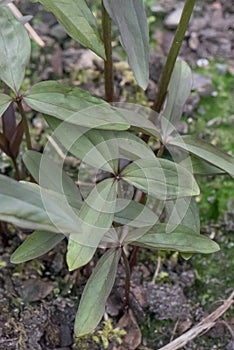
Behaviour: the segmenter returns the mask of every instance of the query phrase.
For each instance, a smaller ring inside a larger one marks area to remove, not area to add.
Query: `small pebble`
[[[197,66],[200,67],[207,67],[209,64],[209,60],[205,58],[201,58],[197,60]]]

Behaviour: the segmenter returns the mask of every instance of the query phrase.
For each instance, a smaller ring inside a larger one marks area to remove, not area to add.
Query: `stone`
[[[192,90],[194,90],[198,91],[200,95],[205,96],[209,96],[213,90],[213,87],[211,79],[203,75],[198,73],[194,73],[193,76]]]
[[[176,9],[167,16],[164,21],[164,25],[169,28],[173,29],[177,27],[179,23],[181,16],[183,8],[183,7],[178,5],[177,9]]]
[[[56,39],[61,42],[66,39],[67,35],[67,34],[64,29],[60,24],[55,24],[51,29],[50,31],[50,35],[54,37]]]

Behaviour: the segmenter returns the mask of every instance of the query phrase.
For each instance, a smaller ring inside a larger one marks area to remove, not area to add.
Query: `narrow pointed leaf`
[[[192,229],[195,233],[200,233],[200,221],[199,210],[194,198],[187,197],[185,198],[181,198],[174,201],[166,201],[165,204],[166,216],[165,221],[169,230],[173,230],[175,228],[179,225],[183,225]],[[171,231],[166,231],[169,232]]]
[[[0,118],[2,115],[7,109],[10,104],[12,99],[11,98],[10,96],[4,94],[0,94]]]
[[[63,122],[63,124],[57,119],[52,117],[46,118],[46,119],[50,127],[54,130],[53,137],[68,151],[72,154],[86,163],[98,169],[101,169],[109,172],[113,172],[117,170],[117,159],[119,158],[118,149],[115,139],[115,133],[111,130],[101,130],[93,129],[89,130],[69,123]]]
[[[26,238],[26,239],[14,252],[11,256],[11,262],[15,264],[22,263],[33,259],[41,256],[45,254],[63,240],[66,237],[62,234],[45,231],[36,231]]]
[[[2,133],[0,133],[0,149],[5,153],[8,155],[10,155],[9,145],[9,141],[7,140],[5,135]]]
[[[145,90],[147,86],[149,77],[149,60],[148,56],[149,50],[149,32],[146,14],[142,0],[104,0],[104,4],[109,14],[119,29],[121,37],[121,43],[127,54],[130,67],[133,71],[138,84]]]
[[[135,160],[141,158],[156,158],[150,147],[138,137],[126,131],[119,131],[115,132],[110,130],[97,130],[95,129],[89,130],[67,123],[63,123],[62,126],[60,121],[54,118],[46,118],[51,128],[55,131],[53,135],[57,140],[57,142],[62,144],[68,151],[86,163],[99,169],[102,169],[109,172],[116,172],[118,167],[117,160],[122,157],[126,158],[129,160]]]
[[[230,156],[224,152],[223,152],[212,145],[200,139],[196,139],[195,137],[191,136],[183,136],[179,138],[175,138],[170,140],[169,145],[173,145],[178,147],[189,152],[202,159],[223,170],[228,173],[232,176],[234,176],[234,157]]]
[[[25,71],[26,66],[29,60],[31,50],[31,46],[29,37],[27,32],[23,25],[18,21],[7,7],[1,7],[0,16],[0,53],[1,51],[0,60],[0,79],[16,93],[18,92],[24,79]]]
[[[188,196],[190,197],[199,194],[199,188],[192,174],[184,168],[177,164],[168,160],[156,158],[154,159],[142,159],[135,161],[129,165],[123,170],[122,175],[123,179],[136,187],[158,199],[165,200],[175,199]]]
[[[179,122],[182,115],[184,105],[188,97],[189,97],[192,85],[192,73],[190,68],[186,62],[182,60],[176,62],[172,75],[168,88],[168,94],[165,108],[163,112],[164,117],[166,117],[172,124],[174,127]]]
[[[84,46],[89,48],[102,58],[105,58],[105,53],[103,44],[100,38],[95,18],[89,8],[85,0],[78,0],[80,1],[72,0],[38,0],[47,10],[52,12],[63,26],[66,31],[71,37],[79,42]]]
[[[68,265],[69,271],[72,271],[81,267],[85,265],[92,259],[95,252],[97,248],[96,247],[92,247],[79,244],[76,240],[72,239],[70,235],[67,250],[66,260]]]
[[[125,158],[131,161],[143,158],[154,159],[155,157],[154,153],[152,150],[141,138],[134,135],[129,132],[125,131],[121,131],[119,132],[115,132],[116,137],[116,141],[118,144],[120,156]]]
[[[0,176],[0,219],[7,222],[11,222],[21,227],[34,229],[45,230],[52,230],[53,232],[53,227],[44,208],[41,200],[39,195],[34,193],[30,188],[27,188],[23,185],[9,178],[4,176]]]
[[[16,127],[16,128],[12,137],[10,140],[9,147],[14,158],[16,158],[18,155],[21,143],[23,138],[24,132],[24,124],[23,120],[21,120]]]
[[[93,272],[86,285],[81,298],[75,322],[75,333],[78,338],[93,331],[96,327],[100,321],[105,311],[105,307],[106,301],[113,287],[115,279],[117,268],[121,253],[120,249],[110,249],[104,254],[98,262]]]
[[[220,169],[221,168],[216,167],[213,165],[202,159],[192,155],[189,156],[189,157],[180,162],[180,165],[193,172],[194,175],[208,176],[211,175],[221,175],[225,174],[225,171]]]
[[[16,124],[16,118],[15,111],[13,105],[13,103],[11,103],[5,111],[2,116],[2,126],[3,132],[9,142],[13,136],[14,132],[15,134]]]
[[[161,131],[154,125],[150,119],[152,112],[156,119],[157,116],[158,118],[158,114],[150,109],[145,107],[143,108],[135,105],[129,104],[124,103],[124,107],[122,107],[120,103],[113,103],[114,107],[117,112],[119,112],[130,125],[133,130],[142,132],[145,134],[152,136],[158,140],[162,139],[161,138]]]
[[[91,95],[87,92],[79,88],[73,88],[63,84],[53,81],[45,81],[37,84],[33,86],[28,94],[24,98],[27,104],[33,109],[40,112],[57,118],[60,120],[68,122],[74,125],[83,126],[89,128],[94,128],[112,130],[124,130],[129,128],[129,125],[120,114],[113,109],[108,103]]]
[[[155,226],[136,240],[133,244],[149,248],[164,250],[168,250],[189,253],[205,253],[203,254],[213,253],[219,250],[218,244],[207,237],[196,233],[192,230],[182,225],[178,225],[171,233],[166,233],[167,228],[165,224],[160,224]],[[135,233],[136,236],[140,236],[140,229],[131,231],[132,239]]]
[[[78,230],[79,224],[79,220],[74,208],[66,207],[66,201],[63,195],[55,192],[40,188],[38,185],[30,183],[20,183],[5,176],[0,175],[0,219],[7,222],[10,222],[21,227],[33,229],[64,233],[75,232]]]
[[[119,234],[114,227],[111,227],[105,234],[100,242],[98,247],[103,249],[118,248],[121,246],[120,237],[119,239]]]
[[[44,154],[43,155],[35,151],[29,150],[23,155],[23,160],[27,168],[35,180],[43,187],[59,193],[64,194],[70,204],[75,207],[79,209],[82,205],[82,200],[80,192],[78,188],[74,183],[70,177],[64,172],[62,168],[62,164],[57,164],[50,158]]]
[[[95,186],[86,199],[80,210],[79,215],[80,221],[79,234],[74,233],[70,235],[70,239],[74,240],[80,244],[90,247],[97,247],[106,232],[108,231],[112,224],[114,216],[115,210],[116,201],[117,193],[117,182],[112,178],[101,181]]]
[[[158,217],[155,213],[146,206],[140,203],[132,201],[130,201],[126,199],[117,199],[116,206],[116,210],[114,218],[114,221],[123,225],[127,225],[131,227],[143,227],[152,226],[156,224],[159,218]]]

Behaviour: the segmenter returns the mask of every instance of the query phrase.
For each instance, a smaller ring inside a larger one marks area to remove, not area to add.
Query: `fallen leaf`
[[[135,350],[141,343],[142,337],[141,332],[138,325],[133,313],[131,309],[129,309],[125,314],[119,321],[118,323],[118,327],[125,330],[126,334],[123,339],[123,343],[121,345],[116,347],[116,350]]]

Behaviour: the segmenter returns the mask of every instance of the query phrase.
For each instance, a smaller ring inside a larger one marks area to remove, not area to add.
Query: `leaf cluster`
[[[224,173],[234,176],[234,158],[217,149],[205,141],[189,136],[181,136],[175,131],[182,114],[183,107],[191,88],[191,70],[185,62],[179,60],[175,65],[168,89],[167,99],[163,110],[158,114],[150,110],[108,103],[79,88],[67,86],[56,81],[40,82],[25,92],[21,88],[30,54],[30,40],[23,24],[16,20],[4,2],[1,2],[0,21],[0,78],[12,92],[0,94],[0,112],[2,116],[3,132],[0,136],[0,146],[5,153],[16,159],[23,134],[28,135],[23,106],[24,102],[33,110],[43,114],[52,131],[53,138],[66,150],[82,162],[100,170],[103,176],[95,182],[88,196],[84,198],[79,188],[63,170],[63,160],[57,165],[46,146],[43,155],[30,149],[24,153],[23,160],[35,183],[19,181],[0,175],[0,219],[34,231],[13,254],[10,260],[14,263],[21,263],[45,254],[62,240],[67,239],[67,263],[70,270],[79,268],[90,262],[98,248],[104,250],[86,285],[80,302],[75,324],[75,335],[81,336],[93,331],[103,316],[106,301],[113,287],[118,265],[126,245],[181,252],[186,257],[193,253],[212,253],[219,250],[219,246],[209,238],[200,234],[199,215],[195,200],[200,191],[197,182],[197,175],[216,175]],[[148,26],[142,0],[104,0],[103,5],[119,29],[122,45],[128,56],[129,63],[140,86],[146,88],[148,81]],[[40,0],[41,4],[55,15],[70,36],[106,60],[105,49],[95,18],[84,0],[76,1]],[[145,200],[138,201],[122,196],[124,187],[132,186],[134,193],[140,193]],[[14,104],[23,118],[17,126],[9,112]],[[161,213],[165,214],[162,221]]]

